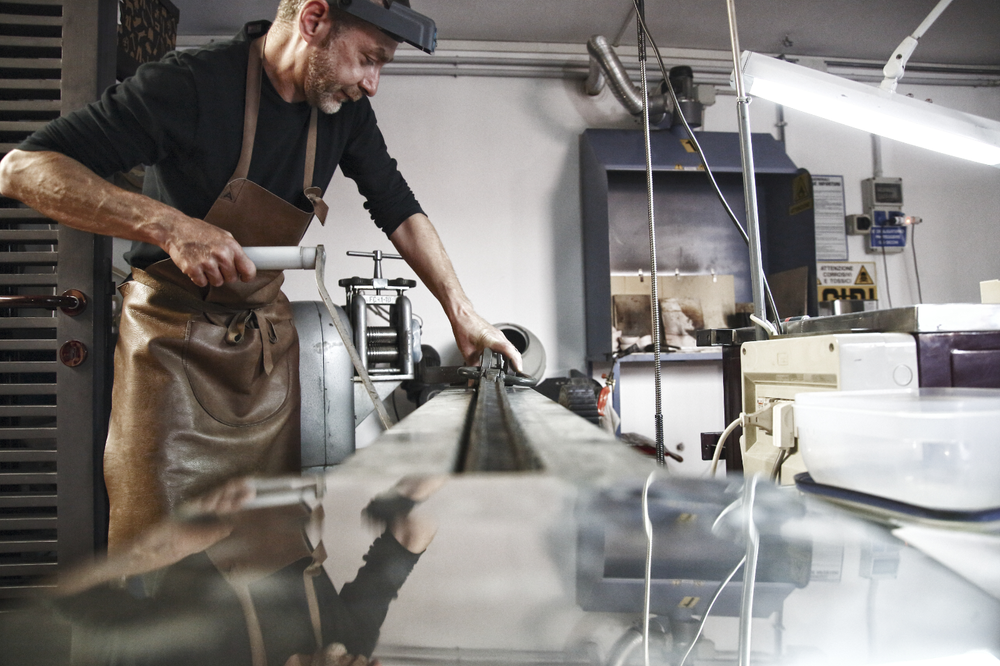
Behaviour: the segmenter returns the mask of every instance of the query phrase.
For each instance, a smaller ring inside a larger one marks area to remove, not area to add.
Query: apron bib
[[[237,476],[299,473],[300,463],[298,341],[289,304],[281,290],[282,271],[259,271],[253,280],[199,289],[169,258],[132,273],[134,279],[122,285],[123,303],[119,340],[115,352],[115,376],[109,432],[104,458],[105,480],[110,500],[109,551],[126,544],[144,529],[160,520],[180,503]],[[307,143],[304,190],[315,211],[305,212],[246,179],[255,138],[262,71],[263,37],[250,44],[243,143],[237,169],[204,220],[230,232],[242,246],[298,245],[314,213],[325,222],[326,209],[320,188],[311,187],[316,150],[317,110],[312,109]]]

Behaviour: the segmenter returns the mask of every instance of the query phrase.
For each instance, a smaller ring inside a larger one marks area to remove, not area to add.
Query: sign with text
[[[837,261],[846,260],[848,256],[845,221],[844,182],[842,176],[832,176],[812,175],[812,190],[815,209],[815,238],[816,256],[818,261]]]
[[[876,269],[876,262],[863,262],[859,263],[845,262],[835,263],[817,263],[817,293],[818,301],[851,300],[877,300]]]

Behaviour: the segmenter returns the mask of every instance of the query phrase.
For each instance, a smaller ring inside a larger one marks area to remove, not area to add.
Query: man
[[[105,468],[111,507],[110,548],[125,544],[177,504],[235,475],[294,472],[298,455],[298,347],[279,273],[258,271],[242,250],[243,245],[297,245],[315,211],[322,221],[326,210],[317,183],[326,184],[338,166],[356,181],[372,217],[445,309],[462,356],[471,362],[485,347],[504,353],[519,370],[521,357],[503,335],[478,315],[462,289],[435,230],[389,157],[367,98],[376,94],[382,67],[392,60],[397,44],[395,37],[328,4],[327,0],[282,0],[273,27],[264,22],[249,23],[236,38],[189,53],[171,54],[106,92],[99,102],[50,124],[6,156],[0,165],[0,193],[19,200],[69,227],[135,241],[128,256],[135,278],[123,286],[124,303]],[[143,195],[124,192],[102,178],[140,164],[149,164]]]

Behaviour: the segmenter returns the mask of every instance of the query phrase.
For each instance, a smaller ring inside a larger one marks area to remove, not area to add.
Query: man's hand
[[[256,268],[240,246],[229,232],[200,220],[188,218],[185,222],[178,224],[170,231],[162,245],[176,265],[199,287],[212,286],[217,287],[224,284],[241,280],[247,282],[256,276]]]
[[[488,348],[503,355],[509,359],[512,366],[518,372],[522,372],[522,360],[521,355],[500,330],[490,324],[475,312],[471,310],[456,317],[452,322],[453,333],[460,352],[465,360],[466,364],[472,366],[478,365],[483,350]]]

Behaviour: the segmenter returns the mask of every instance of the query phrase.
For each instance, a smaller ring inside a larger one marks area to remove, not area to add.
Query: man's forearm
[[[255,269],[231,234],[143,195],[126,191],[106,181],[75,160],[56,152],[33,152],[13,150],[0,163],[0,194],[20,201],[61,224],[88,232],[152,244],[162,248],[198,286],[217,285],[240,278],[249,279],[255,275]]]
[[[425,215],[417,214],[407,219],[390,237],[391,242],[424,284],[442,305],[448,318],[452,320],[472,310],[472,304],[461,286],[453,266],[433,225]]]
[[[73,159],[56,152],[30,152],[14,150],[0,162],[0,194],[16,199],[62,224],[88,232],[149,243],[160,246],[166,241],[169,228],[180,212],[150,198],[123,190],[101,178]]]

